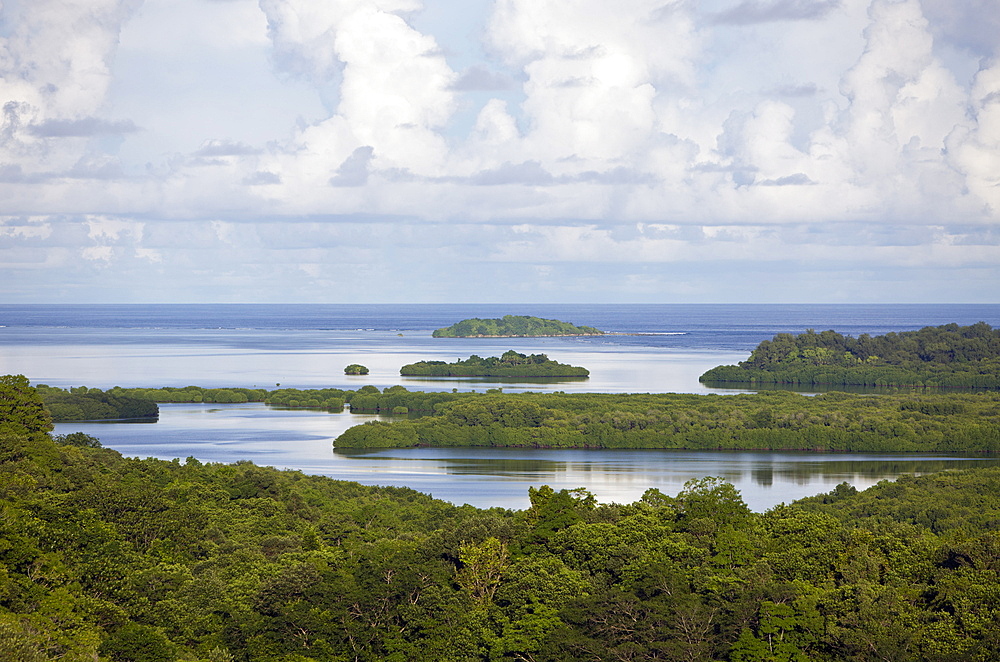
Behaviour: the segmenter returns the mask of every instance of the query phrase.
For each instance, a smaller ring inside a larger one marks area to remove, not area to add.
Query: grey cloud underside
[[[759,182],[755,182],[756,185],[765,186],[790,186],[813,185],[818,184],[804,173],[796,173],[791,175],[777,178],[764,180]]]
[[[117,160],[101,163],[90,163],[84,162],[78,163],[68,170],[56,172],[25,172],[19,164],[6,164],[0,165],[0,184],[42,184],[58,180],[74,179],[81,180],[94,180],[113,181],[127,178]]]
[[[780,21],[817,20],[822,18],[841,5],[843,0],[772,0],[768,2],[757,0],[747,0],[732,8],[713,16],[711,22],[720,25],[747,25]]]
[[[278,185],[282,183],[281,177],[277,174],[269,171],[256,171],[244,179],[243,183],[247,185]]]
[[[450,88],[455,91],[505,91],[515,89],[516,83],[511,77],[504,74],[494,72],[481,65],[475,65],[465,70],[461,76]]]
[[[348,187],[362,186],[367,183],[370,169],[370,163],[374,154],[374,149],[370,146],[363,146],[355,149],[351,155],[339,167],[336,175],[329,180],[330,185]]]
[[[234,142],[222,140],[210,141],[201,148],[192,154],[196,157],[246,156],[256,155],[262,153],[261,149],[253,147],[242,142]]]
[[[65,119],[52,119],[27,127],[28,132],[37,137],[52,138],[90,137],[108,135],[122,135],[136,132],[140,129],[130,120],[109,120],[93,117],[69,120]]]
[[[816,96],[819,91],[818,87],[813,83],[805,83],[796,85],[784,85],[773,89],[773,93],[778,96],[789,98],[807,98]]]
[[[995,0],[921,0],[922,10],[930,22],[930,28],[935,37],[951,44],[956,47],[968,50],[978,55],[988,57],[1000,53],[1000,3]]]

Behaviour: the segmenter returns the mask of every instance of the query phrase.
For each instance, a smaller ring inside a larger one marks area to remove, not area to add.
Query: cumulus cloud
[[[101,112],[111,81],[111,68],[121,27],[142,0],[95,0],[91,2],[66,2],[62,0],[35,0],[1,7],[8,29],[0,38],[0,104],[3,108],[3,124],[0,130],[0,161],[18,165],[27,173],[69,171],[86,152],[86,146],[63,138],[88,138],[133,133],[138,129],[132,121],[103,119]],[[58,139],[63,145],[49,144]]]
[[[971,190],[987,204],[994,218],[1000,217],[1000,58],[981,70],[977,75],[973,86],[971,108],[973,115],[970,121],[963,125],[952,137],[949,153],[955,166],[966,174],[966,181]]]
[[[694,61],[698,40],[691,17],[680,2],[666,3],[671,10],[669,20],[658,20],[665,3],[648,0],[632,0],[612,6],[598,0],[584,0],[573,5],[552,0],[505,0],[498,3],[490,26],[489,39],[494,50],[509,64],[520,67],[526,77],[523,89],[526,97],[521,107],[529,127],[523,146],[525,158],[542,162],[556,174],[607,169],[609,162],[633,159],[646,150],[650,137],[670,123],[669,117],[657,114],[658,90],[687,85],[694,81]]]
[[[339,75],[339,96],[334,115],[301,131],[288,148],[288,156],[280,155],[267,167],[281,176],[295,199],[311,196],[318,179],[341,167],[359,148],[368,147],[378,156],[365,167],[439,175],[449,149],[440,131],[457,107],[453,85],[458,77],[448,65],[434,38],[412,28],[401,15],[420,7],[417,3],[404,0],[353,0],[335,3],[316,3],[309,0],[262,0],[261,6],[268,18],[269,31],[282,65],[292,71],[308,71],[313,78],[323,80]]]
[[[820,138],[823,153],[840,162],[858,182],[873,181],[878,187],[870,186],[872,203],[914,209],[929,202],[923,187],[935,187],[935,202],[946,202],[940,184],[955,181],[941,157],[949,135],[966,120],[965,96],[952,76],[934,55],[933,40],[918,0],[874,0],[870,9],[871,23],[865,32],[867,43],[865,51],[852,69],[845,74],[840,88],[850,102],[841,127],[834,126]],[[953,205],[962,192],[956,182],[951,191]]]

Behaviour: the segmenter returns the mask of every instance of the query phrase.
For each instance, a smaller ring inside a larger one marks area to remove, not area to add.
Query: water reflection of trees
[[[923,474],[946,470],[966,469],[983,466],[988,460],[970,459],[966,460],[944,459],[904,460],[857,460],[775,463],[766,468],[756,468],[751,472],[753,481],[759,485],[768,486],[772,485],[775,477],[802,484],[806,484],[817,478],[824,477],[840,477],[849,483],[853,479],[878,480],[895,478],[903,474]]]
[[[615,453],[610,458],[607,451],[581,451],[574,458],[561,459],[539,454],[535,457],[524,456],[523,450],[504,458],[504,449],[492,449],[482,456],[441,452],[375,449],[337,448],[334,452],[340,456],[378,462],[432,462],[450,476],[497,476],[546,480],[568,474],[599,478],[603,481],[614,480],[615,475],[633,483],[646,475],[651,483],[665,475],[681,475],[718,476],[737,484],[746,481],[765,487],[772,487],[777,483],[809,484],[822,478],[824,482],[869,482],[895,478],[903,474],[923,474],[947,470],[965,469],[1000,463],[997,459],[904,458],[880,459],[875,458],[830,460],[829,455],[817,454],[815,458],[803,459],[799,457],[784,459],[769,453],[756,456],[752,453],[689,453],[675,455],[638,450]],[[579,455],[592,454],[592,460]]]
[[[774,383],[755,382],[752,386],[747,382],[740,382],[708,380],[701,383],[707,388],[717,390],[723,393],[750,393],[766,391],[788,391],[810,395],[814,394],[832,392],[839,392],[868,395],[889,395],[903,393],[939,393],[941,389],[921,387],[812,384]],[[977,393],[996,389],[976,388],[948,387],[945,392],[952,393]]]

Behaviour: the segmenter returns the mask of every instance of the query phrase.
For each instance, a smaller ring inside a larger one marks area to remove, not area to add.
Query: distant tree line
[[[872,337],[865,333],[855,338],[831,331],[815,332],[811,330],[799,335],[781,334],[760,343],[747,360],[738,364],[713,368],[701,376],[701,382],[767,383],[966,388],[1000,388],[1000,331],[983,322],[967,326],[952,324]]]
[[[523,337],[589,335],[600,335],[604,332],[591,326],[579,326],[557,320],[526,316],[507,315],[502,318],[485,319],[477,318],[466,319],[445,328],[435,330],[431,335],[438,338],[455,337]]]
[[[404,488],[373,487],[243,463],[225,464],[126,458],[85,438],[54,441],[41,399],[23,378],[0,378],[0,659],[13,661],[96,660],[111,662],[500,662],[708,661],[731,662],[877,662],[887,660],[993,662],[1000,647],[1000,528],[1000,469],[990,468],[906,477],[859,492],[849,485],[762,513],[751,512],[733,485],[712,476],[688,482],[675,496],[652,488],[632,504],[602,504],[584,489],[531,488],[526,510],[456,506]],[[531,425],[548,421],[545,410],[496,408],[491,416]],[[455,402],[470,405],[494,396],[472,396]],[[456,417],[477,416],[471,408]]]

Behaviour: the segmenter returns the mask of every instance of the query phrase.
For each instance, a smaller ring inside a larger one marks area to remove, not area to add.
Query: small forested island
[[[446,377],[500,377],[504,378],[571,377],[581,378],[590,376],[586,368],[558,363],[550,359],[544,354],[524,355],[513,350],[509,350],[499,357],[480,357],[474,354],[467,359],[449,363],[442,361],[423,361],[403,366],[400,370],[401,376]]]
[[[526,316],[507,315],[502,318],[487,319],[473,318],[464,320],[445,328],[435,330],[431,335],[436,338],[495,337],[524,337],[602,335],[604,331],[588,326],[578,326],[557,320]]]
[[[761,342],[748,359],[736,365],[720,366],[708,371],[699,378],[704,383],[739,383],[950,388],[1000,388],[1000,331],[983,322],[967,326],[950,324],[908,332],[892,333],[874,337],[864,334],[854,338],[830,330],[819,333],[809,329],[801,335],[778,334],[771,340]]]
[[[0,659],[13,661],[90,660],[113,662],[437,662],[658,660],[875,662],[888,659],[993,662],[1000,647],[999,566],[1000,468],[953,471],[883,482],[861,493],[844,482],[831,492],[753,513],[732,485],[713,476],[690,481],[674,497],[652,488],[632,504],[602,503],[584,489],[531,488],[527,510],[457,506],[405,488],[374,487],[255,465],[128,458],[78,435],[54,436],[40,396],[23,378],[0,379]],[[912,415],[938,417],[936,399],[915,399]],[[530,408],[518,414],[525,423],[549,421]]]
[[[346,375],[365,375],[369,374],[369,370],[366,366],[358,364],[351,364],[346,366],[344,371]]]

